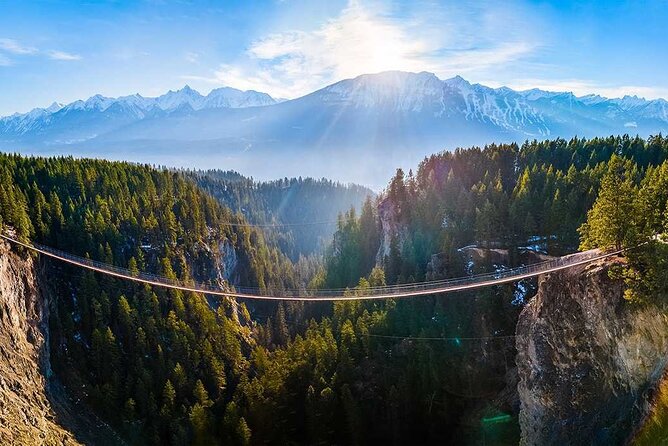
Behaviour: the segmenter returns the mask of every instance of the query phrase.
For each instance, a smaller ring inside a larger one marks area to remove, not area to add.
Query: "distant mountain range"
[[[668,131],[668,103],[665,99],[647,100],[632,95],[613,100],[596,95],[576,96],[571,93],[538,90],[516,91],[506,87],[493,88],[471,83],[460,77],[442,80],[430,73],[395,72],[365,75],[341,81],[302,97],[287,101],[277,100],[265,93],[219,88],[204,96],[187,86],[155,98],[146,98],[139,95],[111,98],[98,95],[65,105],[55,103],[47,108],[0,118],[0,149],[40,154],[67,154],[102,157],[187,167],[235,169],[258,178],[307,175],[322,176],[374,186],[383,185],[397,166],[412,167],[424,156],[435,151],[463,146],[553,137],[594,136],[629,133],[644,136]]]

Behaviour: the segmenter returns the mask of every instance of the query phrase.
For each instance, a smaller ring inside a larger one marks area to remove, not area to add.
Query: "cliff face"
[[[522,311],[517,327],[517,365],[519,380],[521,443],[527,445],[570,444],[623,444],[648,410],[648,390],[661,376],[668,358],[668,320],[662,311],[652,305],[640,308],[623,300],[623,282],[610,279],[608,272],[612,265],[624,263],[620,258],[561,271],[542,278],[537,295]]]
[[[390,254],[390,248],[393,236],[397,238],[397,243],[401,246],[405,238],[406,229],[401,226],[397,221],[397,217],[398,211],[395,206],[389,198],[385,198],[379,203],[378,210],[379,217],[381,228],[381,241],[376,259],[377,264],[382,264],[384,258]]]
[[[0,241],[0,444],[79,444],[72,434],[58,424],[56,420],[57,416],[47,396],[47,378],[50,373],[48,354],[48,343],[45,337],[47,330],[47,303],[39,291],[33,261],[29,258],[23,258],[11,252],[7,244]]]

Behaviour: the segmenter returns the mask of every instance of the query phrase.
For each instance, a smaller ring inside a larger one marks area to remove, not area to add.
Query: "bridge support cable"
[[[143,272],[136,273],[127,269],[75,255],[53,248],[35,243],[25,243],[12,236],[0,233],[0,238],[43,255],[83,268],[121,279],[171,289],[235,298],[263,300],[320,301],[368,300],[396,298],[406,298],[470,290],[513,282],[573,267],[590,263],[623,253],[624,249],[611,252],[592,250],[569,255],[534,264],[512,268],[501,271],[444,280],[368,288],[363,290],[335,289],[290,289],[278,290],[238,287],[228,290],[213,287],[203,283],[187,283],[157,275]]]

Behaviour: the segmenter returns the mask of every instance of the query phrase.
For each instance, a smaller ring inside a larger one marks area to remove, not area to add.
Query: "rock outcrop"
[[[519,381],[521,445],[623,444],[648,409],[648,391],[661,376],[666,365],[668,344],[668,320],[664,312],[652,305],[642,307],[628,303],[623,298],[624,285],[622,281],[610,279],[609,273],[611,266],[623,264],[623,259],[615,258],[554,273],[541,279],[538,293],[522,311],[517,327],[517,365]]]
[[[48,445],[79,444],[73,435],[58,423],[56,414],[47,395],[47,378],[50,374],[48,343],[46,338],[48,310],[46,302],[39,291],[33,260],[28,257],[24,258],[14,254],[6,243],[0,241],[0,444],[44,444]]]
[[[398,211],[392,201],[386,197],[379,203],[378,210],[379,218],[381,229],[381,241],[375,262],[382,265],[384,258],[390,255],[390,249],[393,238],[396,238],[399,245],[400,246],[404,239],[406,230],[397,221],[397,217]]]
[[[218,254],[217,259],[218,279],[227,283],[238,284],[239,276],[237,269],[238,261],[238,257],[234,246],[230,240],[224,239],[218,243]]]

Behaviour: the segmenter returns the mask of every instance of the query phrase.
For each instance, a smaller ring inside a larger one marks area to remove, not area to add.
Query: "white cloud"
[[[216,84],[223,84],[238,88],[266,91],[276,96],[294,97],[308,92],[332,82],[366,73],[372,73],[389,70],[430,71],[444,77],[487,70],[491,67],[529,56],[537,46],[525,33],[529,28],[520,13],[508,21],[488,11],[493,5],[482,5],[472,13],[469,8],[465,11],[458,5],[434,5],[414,13],[403,11],[399,14],[383,2],[365,6],[357,1],[351,1],[337,17],[331,18],[313,30],[289,30],[264,36],[254,41],[239,60],[221,65],[209,75],[183,77]]]
[[[194,64],[199,62],[200,54],[197,52],[187,52],[184,56],[185,60],[190,63]]]
[[[13,39],[4,38],[0,38],[0,50],[10,53],[20,55],[26,55],[33,54],[37,53],[38,49],[31,47],[22,45],[17,41]]]
[[[48,57],[53,60],[66,61],[74,61],[81,60],[81,56],[79,55],[57,50],[52,50],[48,52]]]
[[[533,78],[529,79],[520,79],[505,85],[516,90],[525,90],[533,88],[537,88],[548,91],[560,92],[564,91],[571,92],[577,96],[582,96],[590,94],[598,94],[605,97],[612,98],[618,98],[627,95],[636,95],[647,99],[668,98],[668,89],[633,85],[619,85],[603,84],[588,80],[576,79],[556,80],[536,79]],[[498,87],[502,84],[492,81],[481,83],[494,87]]]
[[[6,66],[13,65],[13,61],[5,54],[2,52],[20,56],[36,56],[40,55],[48,57],[49,59],[63,61],[71,61],[80,60],[81,56],[63,51],[56,50],[46,51],[41,51],[37,48],[24,45],[16,40],[7,38],[0,38],[0,66]]]

